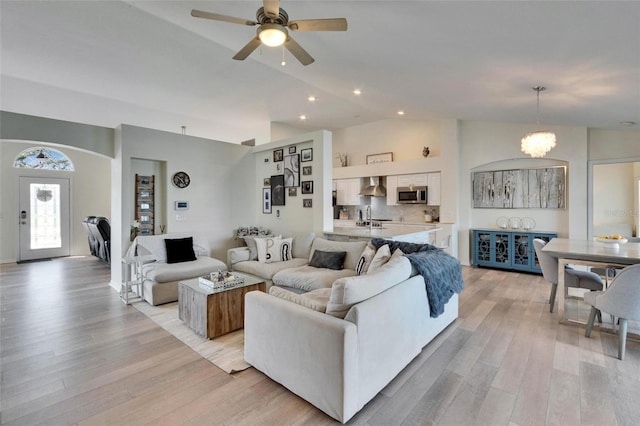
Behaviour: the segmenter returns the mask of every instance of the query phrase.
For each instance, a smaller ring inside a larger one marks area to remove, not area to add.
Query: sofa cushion
[[[256,246],[258,250],[258,262],[269,263],[271,262],[271,252],[276,244],[278,239],[279,241],[283,237],[279,235],[276,237],[267,237],[255,238]]]
[[[388,245],[384,245],[377,249],[376,253],[372,260],[367,272],[367,273],[371,273],[375,271],[385,264],[389,261],[391,257],[391,253]]]
[[[411,269],[411,265],[408,259],[403,256],[398,256],[375,271],[364,275],[342,278],[338,279],[333,283],[329,302],[327,308],[326,313],[343,319],[352,306],[360,302],[368,299],[394,286],[410,277]]]
[[[167,253],[167,263],[171,264],[197,260],[193,248],[193,237],[186,237],[188,238],[172,239],[164,239]]]
[[[143,265],[143,272],[146,278],[160,283],[186,279],[196,278],[204,275],[208,275],[212,272],[220,270],[225,271],[227,270],[225,263],[210,257],[199,257],[192,261],[170,264],[162,262],[156,262]]]
[[[331,290],[330,288],[325,288],[302,294],[298,294],[293,292],[276,286],[272,286],[268,293],[274,296],[297,304],[319,312],[325,313]]]
[[[283,238],[293,237],[292,247],[293,245],[292,252],[293,257],[309,259],[312,245],[313,241],[315,238],[315,233],[305,232],[294,232],[290,233],[283,233]]]
[[[243,236],[239,238],[243,239],[246,245],[249,250],[249,255],[250,255],[248,260],[257,260],[258,258],[258,252],[257,248],[256,241],[255,241],[257,237],[253,236]]]
[[[346,256],[346,252],[342,251],[333,251],[327,252],[319,250],[315,250],[311,259],[308,266],[319,268],[325,268],[335,270],[339,270],[343,269],[344,265],[344,260]]]
[[[250,261],[240,262],[232,266],[235,271],[243,272],[260,277],[267,280],[271,280],[276,273],[285,269],[298,267],[307,264],[308,259],[294,258],[288,261],[268,263],[264,263],[257,261]]]
[[[337,270],[322,268],[318,268],[307,265],[300,267],[282,270],[274,275],[272,279],[274,285],[285,287],[293,288],[305,291],[311,291],[322,288],[330,288],[334,281],[339,278],[351,276],[355,276],[355,271],[347,269]]]
[[[345,269],[355,270],[357,265],[358,260],[367,243],[366,241],[346,242],[336,241],[332,241],[321,238],[314,238],[309,259],[311,259],[315,250],[330,251],[346,251],[346,255],[344,265]]]
[[[374,248],[367,244],[360,257],[357,263],[356,270],[356,275],[362,275],[366,274],[372,260],[376,253],[376,251]]]

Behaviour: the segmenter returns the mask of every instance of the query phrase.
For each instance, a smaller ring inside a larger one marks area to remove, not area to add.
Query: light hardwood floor
[[[252,368],[230,376],[209,363],[135,309],[122,304],[109,284],[109,268],[94,258],[70,258],[36,263],[0,266],[1,311],[1,424],[33,424],[230,425],[336,424],[334,420]],[[582,327],[559,325],[557,316],[548,312],[549,287],[540,276],[464,267],[466,288],[461,296],[460,319],[429,345],[401,374],[348,423],[370,425],[429,424],[442,425],[634,425],[640,422],[640,343],[629,340],[625,362],[616,360],[616,335],[594,332],[588,340]]]

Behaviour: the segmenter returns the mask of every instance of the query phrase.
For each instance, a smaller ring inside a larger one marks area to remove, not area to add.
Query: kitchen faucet
[[[369,227],[370,231],[371,231],[373,227],[372,224],[373,222],[371,216],[372,216],[371,211],[371,206],[369,205],[367,205],[366,210],[366,220],[370,221],[369,222]]]

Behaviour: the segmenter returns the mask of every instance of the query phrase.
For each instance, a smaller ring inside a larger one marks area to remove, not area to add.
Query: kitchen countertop
[[[389,225],[385,223],[383,227],[370,229],[367,227],[359,227],[353,226],[343,227],[335,226],[333,231],[325,231],[324,233],[328,235],[337,235],[350,237],[393,238],[401,236],[423,232],[434,232],[442,229],[435,226],[431,227],[406,225],[398,226],[393,224]]]

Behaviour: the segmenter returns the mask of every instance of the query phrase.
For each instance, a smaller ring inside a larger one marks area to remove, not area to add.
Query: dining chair
[[[558,284],[558,259],[541,250],[548,242],[537,238],[533,240],[534,248],[543,273],[544,279],[552,285],[549,302],[550,304],[550,312],[553,312]],[[589,289],[591,291],[603,290],[603,283],[599,275],[588,271],[581,271],[573,269],[569,267],[565,267],[564,274],[565,292],[568,287]],[[598,318],[601,323],[601,317],[599,314]]]
[[[595,317],[597,311],[603,311],[619,319],[619,334],[618,359],[623,360],[625,356],[627,328],[627,320],[640,321],[640,264],[636,264],[622,269],[615,277],[606,291],[595,291],[584,295],[585,301],[591,305],[591,310],[585,333],[585,337],[590,337]]]

